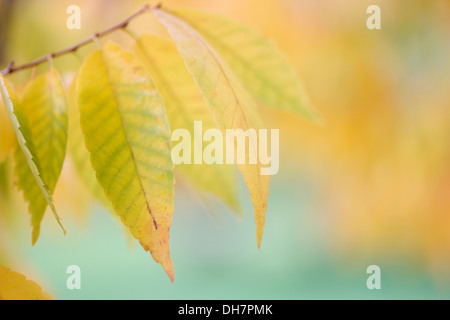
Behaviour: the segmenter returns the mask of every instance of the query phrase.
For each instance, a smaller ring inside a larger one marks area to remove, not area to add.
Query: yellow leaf
[[[60,175],[64,161],[67,141],[68,113],[68,106],[63,85],[57,72],[52,67],[50,71],[36,78],[26,87],[20,107],[30,134],[26,141],[33,147],[35,153],[34,160],[38,165],[42,179],[52,195]],[[47,208],[47,201],[40,191],[39,187],[34,181],[23,152],[17,150],[15,154],[16,164],[16,172],[19,188],[23,191],[24,197],[29,204],[28,208],[32,218],[32,243],[35,244],[39,237],[41,222]]]
[[[163,103],[145,67],[130,53],[109,41],[103,47],[90,55],[82,66],[77,82],[77,98],[81,116],[81,126],[96,176],[107,197],[112,203],[115,211],[129,228],[134,237],[138,239],[145,250],[150,251],[155,261],[160,263],[173,282],[174,274],[169,247],[169,231],[173,209],[174,183],[174,170],[171,158],[170,130]]]
[[[34,282],[26,279],[23,275],[12,271],[5,267],[0,265],[0,300],[54,300],[51,296],[44,292],[40,286]]]
[[[182,58],[180,56],[174,43],[165,39],[155,36],[145,35],[136,41],[133,50],[138,58],[145,64],[153,78],[156,86],[161,94],[165,105],[167,114],[172,131],[180,128],[188,130],[194,137],[194,121],[202,121],[203,130],[217,127],[201,93],[200,93],[191,76],[187,71]],[[200,189],[216,195],[237,212],[240,212],[237,191],[237,184],[234,166],[220,165],[216,164],[210,165],[205,164],[197,165],[182,164],[175,167],[183,176]]]
[[[35,80],[28,92],[23,105],[18,99],[11,85],[0,76],[0,88],[6,108],[20,147],[16,149],[16,171],[18,176],[19,184],[30,204],[30,210],[32,214],[33,235],[32,240],[34,244],[39,235],[39,223],[45,210],[43,200],[50,206],[57,221],[65,233],[53,203],[51,186],[46,184],[52,182],[59,173],[56,165],[64,160],[64,149],[58,146],[65,144],[63,128],[55,128],[64,125],[63,115],[64,101],[64,96],[60,97],[58,92],[60,83],[57,74],[52,70],[47,74]],[[52,147],[59,149],[53,151]],[[44,153],[50,151],[50,155]],[[41,159],[44,163],[40,163]]]
[[[183,20],[193,28],[213,46],[254,97],[259,101],[279,110],[290,111],[314,120],[319,120],[319,116],[311,105],[301,82],[295,70],[284,56],[272,42],[262,36],[259,32],[240,23],[218,15],[190,9],[177,9],[170,12]]]
[[[76,81],[77,77],[76,76],[68,90],[69,112],[69,128],[68,149],[75,168],[82,182],[88,191],[93,195],[96,200],[100,201],[104,205],[109,206],[110,202],[107,200],[103,191],[99,185],[93,169],[91,165],[89,152],[86,148],[84,135],[81,129],[80,122],[80,114],[77,103],[76,86]]]
[[[263,127],[262,122],[256,110],[256,106],[253,100],[247,93],[231,71],[216,52],[202,36],[183,20],[168,12],[156,8],[155,13],[158,18],[166,27],[177,44],[178,50],[183,58],[187,68],[193,77],[198,87],[206,99],[218,127],[223,130],[230,129],[257,130]],[[250,194],[254,209],[257,228],[257,237],[258,247],[260,247],[265,223],[265,212],[267,208],[267,199],[269,192],[269,176],[260,176],[261,168],[259,161],[256,165],[244,164],[238,164],[238,168],[242,173]],[[257,160],[257,139],[251,136],[249,140],[248,155],[252,154]]]
[[[7,114],[2,99],[0,99],[0,163],[3,163],[15,147],[17,143],[14,132]]]
[[[77,76],[75,76],[68,91],[69,111],[69,128],[68,147],[74,166],[76,172],[81,181],[82,185],[86,188],[89,193],[107,209],[112,213],[114,211],[111,202],[106,197],[96,178],[95,172],[91,165],[90,155],[85,145],[85,138],[80,126],[80,112],[77,103],[76,84]],[[118,215],[114,214],[112,216],[120,225],[130,245],[135,244],[134,239],[129,230],[126,226],[122,224]]]

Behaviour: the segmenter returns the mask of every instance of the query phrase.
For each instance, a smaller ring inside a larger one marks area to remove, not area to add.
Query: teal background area
[[[366,258],[338,258],[331,249],[332,239],[320,221],[326,217],[326,213],[315,210],[313,204],[318,200],[313,197],[312,188],[304,184],[289,185],[274,177],[272,186],[263,245],[259,252],[256,246],[255,231],[251,205],[243,185],[241,185],[245,217],[235,219],[226,208],[219,208],[215,216],[207,212],[190,192],[178,189],[170,241],[172,258],[175,266],[176,278],[173,285],[160,266],[137,244],[131,246],[121,226],[99,205],[93,206],[86,225],[77,227],[76,222],[66,220],[65,225],[70,226],[68,235],[63,237],[55,227],[54,232],[44,231],[37,245],[33,248],[25,242],[19,246],[20,250],[16,253],[26,259],[28,266],[39,275],[42,286],[57,299],[292,299],[413,299],[450,298],[450,292],[440,289],[419,265],[393,257],[389,259],[365,252]],[[366,289],[367,267],[373,264],[379,265],[382,271],[382,289],[373,291]],[[82,290],[68,290],[66,286],[66,268],[70,265],[78,265],[81,269]],[[43,229],[54,222],[47,214]],[[27,235],[23,234],[20,241],[26,239]]]

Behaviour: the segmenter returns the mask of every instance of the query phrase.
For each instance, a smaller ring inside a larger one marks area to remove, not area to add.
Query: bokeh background
[[[222,204],[199,193],[180,178],[177,182],[174,216],[170,242],[177,280],[172,285],[158,264],[133,241],[107,210],[91,199],[82,186],[68,159],[54,198],[69,233],[63,237],[50,213],[45,216],[40,239],[35,247],[31,247],[29,217],[11,174],[11,160],[0,166],[0,262],[40,283],[47,292],[60,299],[255,299],[344,298],[391,299],[450,298],[450,2],[446,0],[345,0],[161,0],[164,5],[198,7],[241,20],[274,40],[297,68],[314,104],[327,121],[321,127],[294,116],[261,109],[268,127],[281,129],[280,173],[272,179],[266,227],[261,251],[257,251],[251,202],[243,182],[239,185],[244,216],[238,219]],[[67,46],[95,32],[115,24],[144,5],[143,1],[95,0],[0,0],[0,68],[5,67],[11,59],[19,64]],[[94,49],[93,44],[74,54],[55,59],[55,66],[62,74],[75,72],[84,56]],[[130,27],[137,34],[166,32],[149,14],[134,21]],[[73,264],[80,265],[82,272],[82,291],[69,291],[66,286],[66,267]],[[382,290],[371,291],[366,288],[366,268],[374,263],[382,269]],[[82,30],[68,30],[66,8],[77,3],[82,9]],[[366,8],[373,4],[380,5],[382,14],[382,30],[368,30]],[[109,37],[127,48],[132,42],[127,34],[119,32]],[[30,78],[30,70],[9,77],[18,87]],[[45,64],[36,71],[46,70]]]

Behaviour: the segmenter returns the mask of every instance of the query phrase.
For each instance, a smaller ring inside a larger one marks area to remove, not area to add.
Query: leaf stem
[[[162,4],[157,4],[154,8],[147,4],[139,10],[123,21],[118,24],[111,27],[103,31],[98,32],[75,44],[69,47],[59,51],[50,53],[44,56],[22,65],[15,67],[13,60],[9,64],[1,73],[4,76],[11,74],[18,71],[23,70],[34,67],[43,63],[47,62],[49,58],[53,58],[61,56],[70,53],[74,53],[80,48],[88,44],[93,41],[97,38],[100,38],[118,30],[126,28],[130,22],[139,16],[155,8],[160,8]]]

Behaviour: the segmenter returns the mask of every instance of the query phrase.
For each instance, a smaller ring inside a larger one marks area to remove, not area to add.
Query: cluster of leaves
[[[293,69],[276,47],[257,32],[237,22],[204,12],[187,9],[168,10],[155,7],[153,11],[175,41],[148,35],[137,38],[130,51],[126,51],[116,44],[108,42],[87,57],[69,89],[65,90],[57,71],[52,68],[46,73],[30,81],[19,97],[5,77],[0,77],[0,88],[9,123],[5,123],[5,118],[0,112],[1,136],[0,162],[18,144],[14,152],[16,181],[29,205],[32,223],[32,243],[36,243],[40,232],[40,224],[46,209],[50,207],[57,220],[61,224],[52,200],[52,195],[64,164],[67,143],[77,169],[86,186],[96,198],[112,207],[131,233],[164,269],[173,282],[174,272],[169,250],[169,232],[173,209],[174,187],[174,166],[171,159],[170,131],[179,128],[189,129],[193,135],[193,121],[203,121],[203,128],[234,129],[264,128],[257,110],[258,104],[296,113],[314,120],[318,118],[306,101],[301,84]],[[233,209],[239,210],[233,177],[234,167],[219,165],[180,165],[176,170],[199,188],[214,193]],[[237,165],[249,190],[256,220],[258,248],[262,238],[269,191],[269,177],[260,175],[260,164],[252,165]]]

